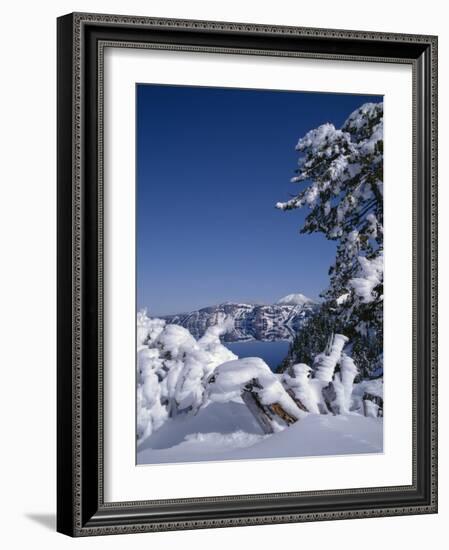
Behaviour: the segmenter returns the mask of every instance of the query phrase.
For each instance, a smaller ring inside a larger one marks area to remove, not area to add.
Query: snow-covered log
[[[252,413],[265,433],[273,433],[281,430],[308,414],[300,408],[286,391],[276,375],[270,369],[262,359],[255,357],[230,361],[219,365],[208,379],[207,388],[207,396],[211,401],[224,402],[241,398]]]

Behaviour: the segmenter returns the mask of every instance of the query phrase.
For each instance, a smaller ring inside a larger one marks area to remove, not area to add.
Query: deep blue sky
[[[300,235],[299,231],[307,210],[282,212],[274,208],[275,202],[287,200],[300,187],[290,182],[297,163],[296,142],[309,130],[328,121],[340,126],[351,112],[365,102],[382,100],[378,96],[270,91],[139,84],[137,88],[137,308],[147,307],[152,316],[188,311],[226,301],[242,301],[271,303],[288,293],[301,292],[315,299],[328,284],[328,269],[335,254],[335,243],[328,241],[321,235]]]

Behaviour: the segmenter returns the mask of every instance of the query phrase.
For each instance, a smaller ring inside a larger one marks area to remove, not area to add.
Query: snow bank
[[[176,446],[198,434],[220,433],[230,437],[235,433],[245,433],[249,435],[249,439],[253,445],[254,437],[263,436],[263,432],[253,415],[242,401],[238,400],[224,403],[208,402],[200,408],[196,415],[179,415],[167,419],[162,428],[153,432],[139,447],[139,452],[148,449],[166,449]]]
[[[368,418],[357,414],[332,416],[311,414],[282,431],[268,436],[254,430],[237,429],[226,433],[222,428],[223,417],[228,418],[224,408],[237,406],[233,402],[223,405],[219,415],[212,415],[219,423],[218,429],[214,429],[213,421],[208,420],[207,427],[203,430],[193,431],[168,448],[152,442],[159,432],[155,433],[138,449],[137,464],[189,462],[224,460],[276,458],[377,453],[383,452],[383,435],[382,420],[377,418]],[[167,422],[163,429],[177,430],[177,424],[189,422],[206,415],[211,406],[201,410],[197,417],[178,418]],[[250,414],[244,405],[238,415]]]

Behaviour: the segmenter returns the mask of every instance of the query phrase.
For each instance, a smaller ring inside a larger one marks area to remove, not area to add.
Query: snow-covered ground
[[[157,430],[138,447],[137,464],[189,462],[220,460],[253,459],[374,453],[383,452],[383,438],[382,419],[365,417],[359,414],[335,415],[310,414],[284,430],[271,435],[265,435],[244,403],[234,401],[229,403],[212,403],[200,410],[196,416],[181,416],[168,420],[161,429]]]

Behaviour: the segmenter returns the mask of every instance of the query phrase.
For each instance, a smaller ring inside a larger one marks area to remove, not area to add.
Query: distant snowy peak
[[[296,293],[294,294],[290,294],[285,296],[277,301],[277,305],[297,305],[301,306],[314,304],[315,301],[300,293]]]

